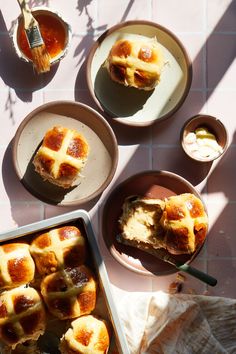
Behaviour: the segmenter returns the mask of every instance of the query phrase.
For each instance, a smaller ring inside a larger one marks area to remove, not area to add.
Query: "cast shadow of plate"
[[[66,194],[70,192],[78,186],[74,186],[70,188],[65,189],[55,185],[47,181],[44,181],[42,177],[36,172],[34,168],[33,161],[35,155],[38,149],[42,143],[41,141],[31,158],[28,164],[24,175],[21,181],[24,186],[35,196],[44,202],[55,205],[59,204],[64,199]]]
[[[101,66],[97,73],[94,84],[95,94],[105,111],[106,111],[114,117],[128,117],[133,115],[140,110],[141,110],[148,99],[152,94],[154,90],[148,91],[140,90],[122,85],[112,81],[108,74],[107,69]]]

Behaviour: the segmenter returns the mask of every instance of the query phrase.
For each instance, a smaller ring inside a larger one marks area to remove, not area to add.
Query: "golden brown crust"
[[[94,310],[96,302],[96,298],[97,284],[91,272],[88,267],[83,265],[75,268],[67,268],[58,272],[50,274],[44,278],[41,284],[41,293],[48,308],[51,313],[60,319],[66,319],[73,318],[89,313]]]
[[[61,339],[60,347],[59,347],[62,354],[87,354],[91,353],[96,354],[103,354],[107,353],[109,346],[110,342],[109,335],[109,329],[106,322],[91,315],[86,315],[88,316],[83,316],[75,320],[71,323],[72,328],[69,329]]]
[[[0,295],[0,337],[3,342],[14,349],[18,343],[23,343],[28,340],[37,340],[40,335],[44,333],[46,323],[44,306],[38,293],[35,289],[31,288],[18,287],[4,292]]]
[[[75,267],[80,265],[84,263],[86,256],[86,248],[85,239],[78,228],[73,226],[67,226],[59,228],[53,229],[48,232],[38,236],[32,242],[30,247],[30,251],[36,263],[37,269],[41,275],[45,275],[67,267]]]
[[[171,254],[191,254],[197,250],[203,243],[206,237],[208,226],[208,219],[202,201],[194,195],[189,193],[179,195],[170,197],[164,200],[152,199],[137,197],[135,199],[127,198],[123,205],[123,213],[119,220],[121,231],[118,241],[144,250],[152,254],[151,249],[166,248]]]
[[[24,243],[13,243],[0,246],[0,289],[5,289],[22,285],[30,282],[34,279],[35,266],[34,262],[30,254],[29,249],[29,245]]]
[[[67,188],[71,187],[73,183],[78,176],[84,165],[87,160],[89,150],[89,146],[84,137],[75,130],[74,130],[59,126],[56,126],[47,131],[44,137],[42,145],[37,152],[34,158],[33,162],[35,169],[45,180],[62,187]]]
[[[166,229],[166,247],[169,252],[175,254],[189,253],[189,255],[202,245],[206,237],[208,226],[208,219],[202,201],[194,195],[189,193],[185,193],[178,196],[174,196],[167,199],[165,205],[165,210],[160,221],[162,226]]]
[[[112,80],[124,85],[146,90],[152,90],[159,82],[162,69],[164,64],[162,50],[155,39],[137,35],[128,39],[118,39],[111,49],[105,65],[107,68],[110,76]]]

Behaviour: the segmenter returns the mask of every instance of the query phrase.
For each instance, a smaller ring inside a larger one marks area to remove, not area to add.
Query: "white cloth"
[[[120,302],[119,307],[119,311],[130,348],[131,354],[221,354],[232,354],[236,353],[236,300],[233,299],[199,295],[188,295],[182,294],[170,295],[160,291],[153,293],[131,293]]]

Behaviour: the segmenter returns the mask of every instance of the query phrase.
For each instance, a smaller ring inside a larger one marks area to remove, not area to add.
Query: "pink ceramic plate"
[[[139,195],[154,198],[163,198],[182,193],[192,193],[201,199],[201,197],[192,184],[180,176],[170,172],[164,171],[145,171],[129,178],[116,187],[116,188],[109,196],[106,202],[103,210],[102,227],[104,241],[108,249],[116,260],[127,268],[140,274],[153,276],[154,274],[159,275],[163,275],[176,272],[176,268],[165,262],[151,255],[132,247],[120,244],[116,240],[116,235],[120,233],[119,229],[118,220],[122,212],[122,205],[126,197],[133,195]],[[190,262],[197,254],[190,255],[172,256],[177,260],[183,262]]]

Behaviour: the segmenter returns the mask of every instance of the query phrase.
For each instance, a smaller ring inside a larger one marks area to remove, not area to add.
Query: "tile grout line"
[[[208,38],[207,33],[207,0],[204,0],[203,7],[204,14],[203,15],[203,29],[204,35],[203,56],[203,87],[204,89],[202,95],[203,93],[203,100],[206,111],[208,114],[207,96],[208,81],[207,77],[208,73],[207,68],[207,42]],[[207,274],[208,272],[208,246],[206,242],[205,247],[205,254],[206,258],[205,265],[205,270]],[[208,177],[206,177],[205,190],[206,196],[208,200]],[[208,288],[206,285],[206,289]]]

